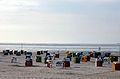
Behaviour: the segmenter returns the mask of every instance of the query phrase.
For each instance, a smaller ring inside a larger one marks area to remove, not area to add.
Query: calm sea
[[[0,51],[8,49],[11,50],[22,50],[31,51],[46,50],[63,50],[78,51],[119,51],[120,50],[120,46],[115,44],[111,44],[109,45],[110,44],[105,45],[107,44],[103,45],[105,44],[102,45],[98,44],[97,45],[91,44],[92,45],[87,44],[83,45],[85,44],[0,44]]]

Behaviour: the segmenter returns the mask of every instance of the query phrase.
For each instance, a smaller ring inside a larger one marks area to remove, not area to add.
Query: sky
[[[120,0],[0,0],[0,42],[3,43],[7,43],[5,42],[12,43],[120,43]]]

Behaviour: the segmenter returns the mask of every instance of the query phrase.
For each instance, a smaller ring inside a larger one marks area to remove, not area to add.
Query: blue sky
[[[120,31],[120,1],[118,0],[0,0],[0,35],[1,37],[0,42],[25,42],[30,43],[28,42],[41,43],[116,43],[120,42],[120,35],[119,37]]]

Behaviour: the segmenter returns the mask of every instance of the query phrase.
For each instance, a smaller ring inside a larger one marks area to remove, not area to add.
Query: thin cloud
[[[30,40],[28,39],[32,39],[29,41],[32,42],[36,41],[40,42],[45,40],[45,42],[58,42],[56,41],[62,42],[66,41],[66,43],[69,39],[69,42],[81,42],[81,40],[83,40],[82,42],[93,42],[98,40],[102,40],[105,42],[109,40],[113,42],[118,41],[120,40],[120,37],[118,37],[120,26],[119,28],[120,23],[119,22],[120,18],[119,13],[120,15],[119,9],[120,5],[119,4],[120,0],[0,0],[0,36],[6,36],[1,38],[0,41],[6,40],[6,42],[9,42],[9,40],[14,40],[13,42],[18,40],[22,41],[24,37],[24,42]],[[109,35],[109,39],[107,39],[108,37]]]
[[[66,0],[64,1],[75,2],[84,2],[97,3],[111,3],[116,2],[120,2],[119,0]]]
[[[88,5],[86,6],[91,5],[103,5],[104,3],[104,5],[108,4],[106,5],[110,4],[119,3],[120,1],[120,0],[1,0],[0,3],[0,12],[5,11],[10,11],[8,12],[23,10],[37,10],[35,11],[39,10],[37,11],[41,10],[45,11],[46,8],[47,10],[47,12],[50,8],[59,7],[57,6],[62,7],[62,6],[65,7],[67,6],[69,8],[71,6],[75,6],[75,4],[84,5]]]

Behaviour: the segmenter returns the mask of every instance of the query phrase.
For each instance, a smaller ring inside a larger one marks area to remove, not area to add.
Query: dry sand
[[[43,63],[36,63],[35,60],[35,53],[33,56],[33,65],[35,66],[31,67],[25,67],[24,62],[25,64],[25,57],[24,55],[20,56],[17,56],[18,62],[19,63],[12,63],[10,62],[12,58],[15,55],[2,56],[4,55],[0,54],[0,79],[120,79],[120,71],[116,71],[114,72],[112,71],[111,64],[106,63],[105,62],[103,67],[95,67],[94,59],[91,60],[93,61],[87,62],[82,62],[79,64],[73,64],[75,63],[71,62],[71,67],[69,68],[63,69],[65,68],[60,67],[56,67],[54,63],[53,68],[49,68],[45,66],[47,65]],[[61,54],[60,58],[61,57],[60,59],[64,58],[63,57]]]

